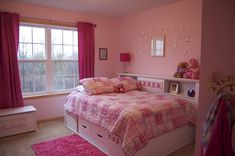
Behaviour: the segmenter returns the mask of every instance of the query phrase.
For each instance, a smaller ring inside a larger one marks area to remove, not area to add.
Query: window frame
[[[46,83],[46,87],[45,85],[46,91],[34,92],[23,93],[23,91],[22,91],[23,97],[27,97],[45,95],[51,95],[63,93],[66,93],[72,90],[74,88],[59,90],[55,90],[53,86],[53,63],[54,61],[63,62],[73,62],[77,61],[78,63],[78,59],[59,59],[57,60],[52,58],[52,51],[51,34],[51,30],[54,29],[66,30],[73,31],[77,31],[78,34],[77,28],[73,27],[60,26],[52,25],[41,24],[31,23],[20,22],[20,26],[36,27],[41,28],[45,28],[45,59],[34,59],[36,58],[28,59],[20,59],[17,57],[18,62],[18,66],[20,62],[45,62],[45,69]],[[78,53],[79,55],[79,51],[77,49]],[[22,85],[21,84],[21,88],[22,90]],[[79,70],[78,73],[76,74],[79,74]],[[20,40],[19,43],[20,45]],[[33,45],[33,40],[32,43]]]

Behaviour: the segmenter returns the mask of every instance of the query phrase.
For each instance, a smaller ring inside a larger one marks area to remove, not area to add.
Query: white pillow
[[[87,94],[87,92],[84,86],[82,85],[80,85],[76,87],[75,86],[74,91],[82,92],[80,93],[84,94]]]

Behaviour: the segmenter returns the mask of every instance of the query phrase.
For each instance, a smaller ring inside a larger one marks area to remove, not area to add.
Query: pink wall
[[[128,72],[145,74],[166,75],[172,75],[176,71],[176,67],[179,62],[188,60],[190,58],[194,57],[200,60],[201,28],[201,0],[183,0],[168,5],[152,9],[121,18],[116,22],[119,27],[119,33],[118,37],[119,39],[117,52],[131,52],[131,61],[128,65]],[[152,37],[160,36],[161,35],[165,36],[165,57],[150,57],[150,42]]]
[[[64,108],[63,106],[65,103],[66,99],[66,95],[63,95],[59,96],[44,97],[40,98],[26,99],[24,101],[25,105],[32,105],[37,109],[36,113],[36,117],[37,121],[45,120],[60,117],[62,117],[64,112]]]
[[[200,86],[198,116],[198,124],[196,142],[196,151],[195,156],[199,156],[200,154],[201,132],[202,128],[202,124],[205,119],[205,116],[212,102],[215,97],[215,94],[208,90],[208,81],[212,73],[217,72],[215,73],[220,73],[223,75],[235,75],[235,48],[234,44],[235,38],[235,8],[235,0],[203,0],[202,25],[202,38],[201,69]]]

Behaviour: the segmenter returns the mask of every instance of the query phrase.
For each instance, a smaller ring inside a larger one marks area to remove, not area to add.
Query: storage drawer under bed
[[[79,118],[79,134],[87,139],[92,143],[103,151],[107,153],[108,149],[107,150],[108,135],[108,131],[103,128],[102,128],[90,123],[90,122],[81,118]]]

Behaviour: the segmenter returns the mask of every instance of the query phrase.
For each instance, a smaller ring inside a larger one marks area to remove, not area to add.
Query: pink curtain
[[[7,108],[18,107],[23,106],[23,101],[20,82],[19,72],[17,59],[17,55],[19,40],[19,14],[12,13],[0,12],[0,109]]]
[[[94,77],[94,61],[95,57],[94,48],[94,25],[90,23],[77,22],[78,33],[78,37],[79,55],[79,79],[81,79],[89,77]]]

